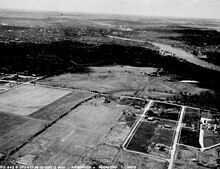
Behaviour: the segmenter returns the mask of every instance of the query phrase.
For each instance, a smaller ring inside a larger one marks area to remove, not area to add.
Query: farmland
[[[39,109],[67,94],[71,92],[67,90],[59,90],[45,87],[30,85],[22,85],[24,86],[19,86],[15,88],[12,90],[5,92],[0,95],[0,107],[1,111],[7,112],[20,115],[29,115]]]

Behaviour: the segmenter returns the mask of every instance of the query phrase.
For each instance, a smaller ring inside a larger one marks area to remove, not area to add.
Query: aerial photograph
[[[0,169],[220,169],[220,0],[215,0],[0,0]]]

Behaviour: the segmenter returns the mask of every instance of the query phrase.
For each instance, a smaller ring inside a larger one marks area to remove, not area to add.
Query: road
[[[177,145],[178,140],[181,128],[182,121],[185,109],[185,106],[182,106],[182,110],[181,111],[180,116],[176,130],[176,133],[174,139],[172,148],[171,153],[170,162],[168,168],[168,169],[172,169],[173,167],[174,162],[175,158],[175,156]]]
[[[204,120],[202,117],[201,120],[202,124],[200,125],[200,131],[199,138],[199,142],[201,146],[201,149],[199,150],[204,151],[204,129],[202,129],[202,125],[203,123],[204,125]]]
[[[135,133],[135,131],[138,127],[141,122],[144,118],[146,113],[149,109],[153,101],[151,100],[150,100],[143,113],[137,122],[134,126],[127,138],[124,143],[122,147],[124,147],[122,148],[126,150],[126,147],[125,146],[129,140],[130,139],[131,140]]]

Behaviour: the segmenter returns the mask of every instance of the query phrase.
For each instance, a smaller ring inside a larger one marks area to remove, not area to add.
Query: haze
[[[166,16],[183,17],[208,18],[215,18],[220,19],[220,0],[0,0],[0,7],[10,9],[18,9],[41,10],[57,11],[80,12],[96,13],[119,14],[144,15]]]

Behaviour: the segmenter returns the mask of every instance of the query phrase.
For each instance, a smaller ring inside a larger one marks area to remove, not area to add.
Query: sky
[[[220,19],[220,0],[0,0],[0,8],[15,9],[43,10],[69,12],[79,12],[96,13],[119,14],[139,15],[162,16],[186,17],[201,18],[213,18]]]

